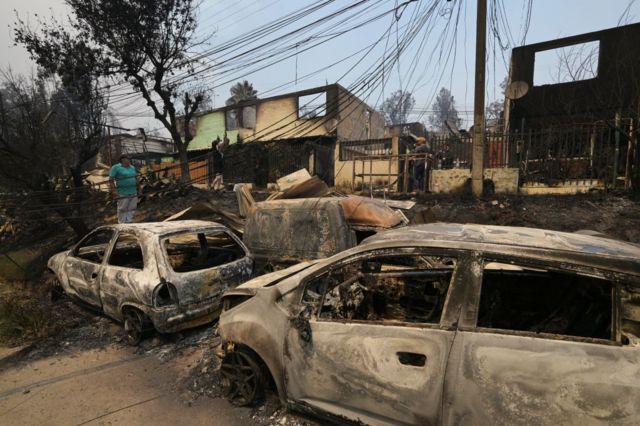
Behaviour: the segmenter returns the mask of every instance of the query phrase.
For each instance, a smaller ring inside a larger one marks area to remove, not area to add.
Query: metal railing
[[[510,133],[486,133],[484,168],[519,168],[520,182],[534,182],[549,183],[580,179],[593,179],[601,181],[605,186],[617,186],[622,181],[625,188],[629,188],[633,173],[637,173],[640,165],[636,151],[637,129],[633,119],[620,119],[586,124]],[[431,170],[444,169],[470,169],[472,153],[472,137],[466,133],[458,136],[430,136],[426,142],[429,155],[395,153],[371,155],[364,154],[352,156],[352,188],[372,188],[376,186],[407,193],[416,186],[411,184],[416,164],[424,161],[428,174]]]

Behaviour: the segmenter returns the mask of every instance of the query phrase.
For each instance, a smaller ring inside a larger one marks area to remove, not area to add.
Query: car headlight
[[[178,304],[178,295],[175,286],[167,282],[163,282],[157,286],[154,290],[153,297],[153,302],[155,307],[162,307],[167,306],[174,305]]]

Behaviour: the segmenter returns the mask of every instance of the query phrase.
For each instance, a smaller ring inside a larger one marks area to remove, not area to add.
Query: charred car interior
[[[545,269],[494,262],[485,266],[482,283],[477,327],[522,331],[602,339],[615,339],[612,326],[613,288],[612,282],[599,278]]]
[[[246,255],[241,246],[228,234],[224,232],[201,232],[199,233],[187,233],[173,236],[166,238],[163,242],[164,247],[168,257],[170,265],[175,272],[187,272],[211,268],[230,262],[237,260]]]
[[[405,256],[389,255],[373,259],[359,260],[333,269],[314,279],[306,285],[302,303],[309,308],[309,313],[313,315],[319,305],[318,318],[328,320],[375,321],[395,321],[411,323],[438,323],[455,264],[454,258],[441,258],[425,255],[409,255]]]

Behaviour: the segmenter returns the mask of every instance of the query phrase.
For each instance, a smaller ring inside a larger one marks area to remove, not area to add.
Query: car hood
[[[269,273],[250,280],[243,284],[226,292],[227,295],[240,294],[244,295],[249,294],[254,294],[258,289],[273,285],[319,262],[322,259],[316,259],[318,260],[307,261],[299,263],[288,268]]]

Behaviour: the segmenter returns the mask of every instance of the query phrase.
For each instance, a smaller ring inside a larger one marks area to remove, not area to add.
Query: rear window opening
[[[600,339],[615,340],[612,330],[613,286],[611,282],[603,279],[581,275],[500,263],[491,263],[486,265],[483,277],[477,327]]]
[[[170,265],[175,272],[187,272],[212,268],[243,258],[246,254],[241,246],[226,232],[225,231],[215,232],[188,233],[176,235],[169,237],[164,240],[164,245]]]

